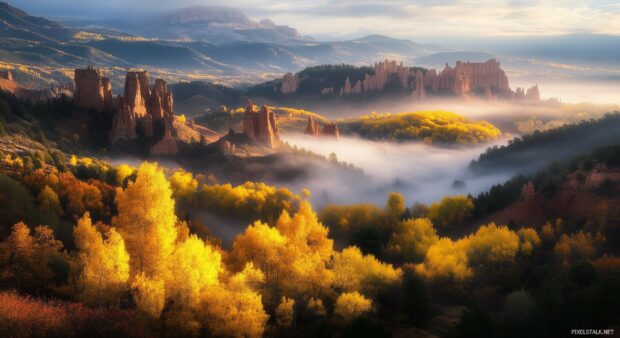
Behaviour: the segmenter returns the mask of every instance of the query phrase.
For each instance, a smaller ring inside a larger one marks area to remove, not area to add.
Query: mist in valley
[[[441,147],[419,143],[406,143],[380,142],[345,136],[336,141],[331,138],[313,137],[301,134],[283,134],[283,139],[290,144],[329,157],[333,152],[336,156],[339,162],[348,162],[364,170],[366,179],[352,182],[348,178],[329,170],[315,173],[303,181],[291,184],[293,189],[309,188],[312,192],[311,201],[319,208],[329,203],[373,203],[384,205],[388,192],[397,191],[403,194],[409,203],[417,202],[430,203],[449,195],[470,194],[474,195],[488,189],[494,184],[503,182],[513,176],[515,172],[504,171],[496,174],[480,176],[475,174],[468,169],[469,163],[489,146],[506,143],[505,139],[493,144],[485,144],[470,146]]]

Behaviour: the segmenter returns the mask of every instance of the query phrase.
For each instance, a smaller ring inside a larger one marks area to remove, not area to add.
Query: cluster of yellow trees
[[[299,308],[318,317],[332,312],[345,322],[373,310],[373,299],[383,290],[399,283],[403,272],[353,247],[340,251],[335,251],[327,228],[320,223],[308,202],[300,199],[295,213],[283,211],[273,224],[256,221],[235,239],[229,252],[205,242],[189,232],[185,224],[177,219],[171,185],[160,168],[154,164],[144,163],[137,170],[135,181],[128,181],[125,189],[118,188],[116,194],[117,213],[109,226],[100,222],[93,224],[89,213],[85,212],[73,230],[76,252],[61,252],[62,247],[49,228],[38,227],[34,238],[24,223],[17,224],[5,245],[13,257],[24,257],[24,264],[11,264],[16,268],[35,265],[37,259],[47,264],[49,259],[36,258],[44,253],[70,256],[74,293],[77,299],[89,305],[116,307],[129,295],[137,307],[146,317],[159,320],[165,328],[191,335],[205,329],[215,336],[253,337],[261,335],[271,315],[277,325],[285,328],[294,325]],[[183,182],[193,184],[182,172],[172,181]],[[23,275],[22,271],[15,271],[16,276]]]
[[[203,185],[198,192],[198,203],[200,207],[210,211],[216,211],[221,214],[225,215],[246,217],[250,216],[256,219],[260,219],[273,223],[279,216],[282,210],[293,212],[298,210],[302,197],[294,194],[289,190],[285,188],[277,188],[261,182],[246,182],[245,184],[237,186],[226,184]],[[174,184],[175,195],[180,191],[185,191],[187,197],[192,189],[196,189],[193,182],[190,184],[187,177],[185,185],[179,184]],[[305,189],[304,195],[310,194]]]
[[[500,130],[486,121],[473,121],[451,112],[443,111],[421,111],[417,112],[406,112],[395,114],[388,113],[384,114],[373,113],[343,122],[346,128],[363,136],[374,139],[407,140],[422,140],[427,143],[444,143],[473,144],[492,141],[498,138],[501,134]]]
[[[487,266],[495,264],[508,264],[514,261],[518,254],[530,255],[535,247],[541,244],[540,238],[535,230],[531,228],[523,228],[516,232],[505,226],[498,226],[493,223],[482,226],[474,233],[455,241],[449,238],[439,238],[433,230],[429,220],[420,219],[403,223],[404,229],[394,235],[392,240],[393,246],[403,242],[408,243],[407,238],[418,238],[419,244],[408,247],[400,247],[407,252],[412,252],[417,257],[424,256],[423,261],[415,266],[416,271],[429,279],[435,279],[461,281],[467,280],[473,276],[475,269],[479,266]]]

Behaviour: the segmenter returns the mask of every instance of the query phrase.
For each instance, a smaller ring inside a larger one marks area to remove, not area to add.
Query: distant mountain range
[[[298,71],[310,65],[333,63],[366,64],[387,58],[407,59],[445,50],[439,46],[418,44],[409,40],[397,39],[376,35],[348,41],[316,42],[311,38],[302,36],[293,28],[276,25],[269,20],[253,21],[237,10],[217,7],[195,7],[170,13],[144,22],[111,21],[107,22],[59,22],[33,16],[6,3],[0,3],[0,59],[5,62],[29,66],[61,68],[73,68],[94,65],[99,67],[148,68],[152,71],[163,69],[189,71],[197,70],[219,76],[239,74],[281,73]]]
[[[5,68],[31,67],[31,72],[15,73],[16,80],[35,86],[44,87],[50,85],[50,79],[70,84],[71,69],[90,65],[105,68],[112,80],[114,88],[121,88],[125,68],[144,68],[173,82],[180,80],[218,80],[227,84],[256,83],[279,77],[284,73],[299,71],[310,66],[328,64],[370,65],[378,61],[388,59],[403,61],[407,65],[437,68],[446,63],[454,64],[456,60],[477,62],[495,58],[521,83],[530,83],[553,78],[602,78],[616,80],[620,75],[620,37],[587,35],[539,38],[530,39],[505,40],[491,39],[494,44],[478,44],[471,47],[487,52],[454,50],[435,44],[426,44],[379,35],[371,35],[354,40],[321,42],[300,34],[294,28],[275,24],[269,20],[253,21],[237,9],[222,7],[193,7],[166,13],[157,17],[101,21],[55,21],[31,15],[6,3],[0,3],[0,63],[6,63]],[[568,67],[561,62],[585,65],[589,62],[606,65],[597,69]]]

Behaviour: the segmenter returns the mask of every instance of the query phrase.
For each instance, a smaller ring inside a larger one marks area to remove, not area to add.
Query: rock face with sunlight
[[[88,67],[87,69],[76,69],[74,76],[75,85],[74,106],[77,108],[93,109],[100,112],[105,109],[112,109],[112,96],[110,80],[109,78],[104,77],[102,72],[92,67]]]
[[[119,96],[115,101],[112,97],[112,88],[109,79],[104,77],[102,72],[92,67],[87,68],[75,70],[75,89],[74,107],[92,109],[99,112],[106,110],[113,110],[112,128],[109,133],[109,140],[113,145],[121,141],[128,141],[135,140],[138,136],[137,128],[145,137],[153,137],[157,128],[163,128],[163,137],[155,143],[151,149],[153,154],[164,155],[178,154],[178,149],[175,138],[176,130],[174,123],[174,113],[172,92],[168,89],[166,81],[156,78],[155,83],[151,88],[147,71],[129,71],[125,77],[124,96]]]
[[[244,114],[243,127],[243,131],[252,141],[269,148],[274,148],[280,141],[280,136],[274,113],[270,111],[265,105],[257,113],[254,109],[252,102],[249,102]]]

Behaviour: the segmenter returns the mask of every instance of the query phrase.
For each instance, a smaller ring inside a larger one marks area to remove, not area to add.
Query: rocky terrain
[[[507,75],[496,60],[492,59],[484,62],[468,62],[456,61],[454,68],[446,64],[443,70],[428,69],[404,66],[402,62],[398,63],[394,60],[375,63],[373,67],[363,74],[362,79],[352,80],[352,76],[347,76],[343,82],[337,82],[330,86],[312,89],[310,93],[325,95],[337,95],[341,96],[362,95],[374,92],[391,91],[401,91],[410,95],[411,100],[420,101],[432,96],[472,97],[476,96],[488,99],[512,99],[520,101],[525,100],[533,102],[540,101],[540,93],[537,85],[526,90],[518,86],[514,92],[510,87]],[[312,75],[301,72],[294,74],[290,73],[286,74],[279,80],[257,86],[257,88],[272,86],[274,91],[282,95],[294,95],[307,81],[330,83],[326,80],[309,79]],[[304,94],[308,94],[307,85]]]

